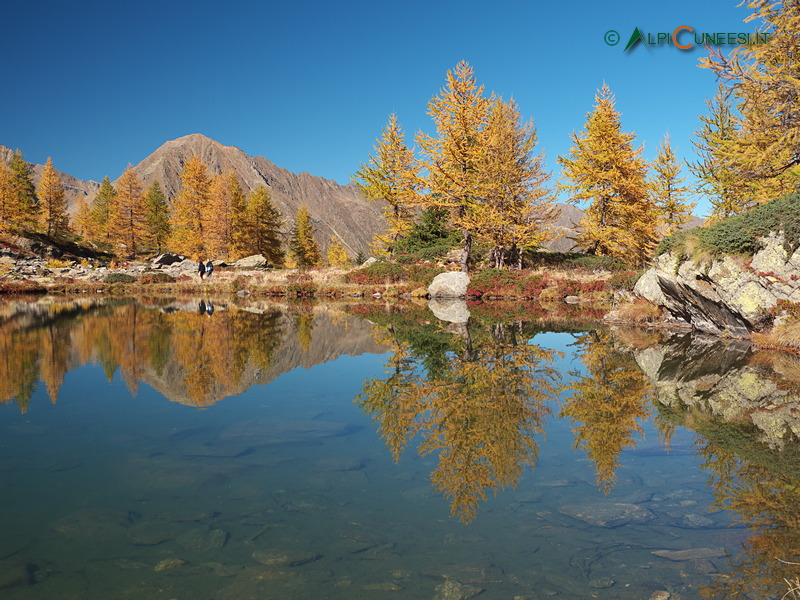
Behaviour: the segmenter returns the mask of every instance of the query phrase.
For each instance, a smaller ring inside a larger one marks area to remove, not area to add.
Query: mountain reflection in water
[[[570,425],[575,452],[584,453],[594,468],[597,488],[610,495],[625,464],[624,458],[690,450],[698,456],[717,506],[751,530],[741,549],[718,574],[711,563],[712,584],[701,592],[707,598],[781,598],[797,581],[800,546],[800,357],[780,352],[758,350],[745,343],[685,334],[673,336],[636,328],[574,330],[567,324],[474,318],[461,326],[439,322],[423,307],[389,311],[375,305],[367,310],[369,322],[352,313],[364,314],[364,307],[280,306],[267,303],[196,300],[118,300],[88,299],[4,302],[0,307],[0,402],[13,403],[25,413],[40,380],[55,403],[67,372],[87,363],[99,363],[110,381],[118,372],[132,395],[144,382],[172,401],[204,408],[301,366],[309,368],[344,355],[385,354],[385,374],[365,379],[356,405],[372,420],[395,462],[411,450],[434,459],[430,483],[450,504],[451,514],[468,523],[475,520],[489,495],[516,486],[537,464],[550,422],[560,417]],[[572,333],[572,344],[558,350],[536,342],[537,334],[556,329]],[[678,427],[696,431],[694,448],[671,448],[671,442]],[[651,506],[646,513],[664,530],[662,520],[684,519]],[[643,439],[648,427],[658,433],[658,444]],[[701,518],[693,514],[687,528],[702,527]],[[564,354],[574,357],[569,371]]]
[[[370,324],[340,311],[313,310],[310,306],[299,305],[289,312],[267,302],[234,303],[208,300],[51,300],[33,302],[20,301],[4,305],[0,314],[0,402],[16,401],[21,411],[25,412],[38,380],[44,383],[51,400],[55,404],[66,372],[86,363],[99,363],[110,381],[118,371],[131,393],[135,395],[140,382],[147,383],[172,401],[195,407],[207,407],[227,397],[238,395],[254,384],[264,384],[299,366],[307,368],[345,354],[380,353],[386,350],[374,341]]]

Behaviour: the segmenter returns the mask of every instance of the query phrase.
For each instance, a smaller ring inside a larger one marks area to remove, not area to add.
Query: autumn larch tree
[[[312,223],[310,214],[305,204],[303,204],[298,211],[295,222],[290,235],[289,250],[292,257],[297,263],[300,268],[304,268],[316,266],[321,262],[321,256],[319,247],[314,237],[315,230]]]
[[[658,214],[650,195],[647,179],[647,163],[641,158],[642,148],[633,148],[635,134],[622,132],[619,112],[615,109],[615,99],[608,86],[604,84],[595,97],[595,109],[588,115],[584,131],[572,135],[573,144],[570,155],[557,158],[563,169],[563,189],[570,193],[569,201],[575,203],[589,203],[580,224],[581,230],[574,240],[591,254],[612,256],[637,265],[646,263],[656,243]]]
[[[204,238],[204,224],[207,217],[206,212],[208,208],[210,183],[206,166],[202,161],[200,157],[195,155],[188,159],[184,166],[184,170],[181,176],[182,187],[174,202],[171,218],[172,235],[170,241],[171,248],[176,252],[198,258],[203,258],[206,251],[206,242]]]
[[[659,148],[657,156],[652,165],[651,187],[654,200],[661,216],[661,235],[666,236],[680,230],[682,226],[691,219],[691,212],[696,203],[689,203],[686,199],[689,188],[684,185],[685,178],[681,176],[681,167],[671,146],[669,135],[666,135]]]
[[[19,211],[18,204],[18,200],[13,183],[13,178],[10,170],[0,161],[0,231],[10,231],[14,226],[18,218]]]
[[[79,198],[77,205],[77,209],[72,217],[71,224],[73,230],[80,236],[85,239],[90,239],[94,237],[93,225],[92,222],[90,205],[86,198]]]
[[[209,201],[205,225],[207,245],[207,249],[210,256],[225,258],[229,258],[233,245],[233,210],[231,198],[230,176],[236,177],[231,171],[215,175],[211,180],[209,190]]]
[[[111,212],[117,193],[108,176],[104,176],[99,190],[93,201],[90,211],[93,232],[90,232],[90,237],[96,241],[105,242],[109,242],[109,231],[108,227],[111,216]]]
[[[419,133],[416,139],[425,158],[424,165],[427,172],[428,205],[443,207],[450,211],[452,227],[462,232],[463,245],[460,261],[462,272],[468,272],[470,253],[475,236],[468,215],[474,204],[482,202],[481,178],[479,169],[481,132],[487,123],[493,99],[484,96],[484,87],[477,85],[472,68],[463,60],[451,71],[447,72],[447,85],[428,103],[428,111],[436,125],[437,137]]]
[[[282,245],[281,230],[284,224],[281,214],[271,199],[271,191],[267,186],[262,185],[250,192],[247,198],[244,219],[245,226],[244,228],[246,244],[242,248],[249,254],[262,254],[272,265],[282,265],[284,258],[284,251]]]
[[[162,252],[167,243],[170,233],[169,210],[166,198],[162,190],[158,181],[153,181],[144,198],[146,229],[146,236],[148,243],[155,247],[158,253]]]
[[[420,174],[420,166],[411,149],[405,144],[404,135],[395,114],[391,114],[388,122],[375,146],[375,155],[369,157],[369,162],[356,172],[354,180],[361,190],[362,196],[367,200],[384,202],[383,214],[387,224],[386,231],[375,235],[375,241],[373,245],[378,253],[393,252],[397,240],[406,235],[411,228],[414,221],[415,209],[421,203],[420,192],[422,185]]]
[[[708,197],[712,207],[710,221],[718,221],[753,207],[755,203],[749,188],[750,180],[735,163],[733,158],[736,154],[733,150],[734,139],[737,135],[737,125],[733,109],[723,90],[719,90],[713,99],[707,100],[708,114],[700,116],[701,125],[695,132],[696,139],[693,143],[699,160],[689,163],[690,170],[697,180],[697,189]]]
[[[17,230],[27,230],[32,231],[37,229],[40,211],[40,207],[32,177],[30,166],[24,160],[24,156],[17,150],[12,156],[9,166],[12,182],[12,193],[13,199],[12,203],[15,208],[16,214],[12,221],[13,228]]]
[[[68,230],[69,220],[67,214],[67,204],[65,196],[65,192],[57,173],[53,166],[52,158],[48,157],[42,172],[37,191],[41,209],[41,220],[44,232],[49,236],[56,236],[64,233]]]
[[[146,215],[142,192],[143,186],[133,167],[129,165],[118,181],[116,186],[117,192],[111,211],[109,225],[109,241],[116,245],[122,245],[126,256],[134,258],[141,249],[147,232],[147,226]]]
[[[736,101],[738,127],[726,158],[748,177],[750,190],[755,202],[759,204],[799,188],[800,176],[800,51],[800,4],[795,0],[748,0],[746,4],[754,12],[745,20],[762,22],[759,32],[768,39],[759,43],[738,45],[727,57],[719,50],[712,50],[708,58],[701,61],[701,65],[711,69],[724,84]]]
[[[335,267],[344,267],[349,263],[349,259],[347,251],[338,237],[333,236],[328,246],[326,256],[328,264]]]
[[[509,261],[515,261],[518,268],[522,268],[523,249],[539,246],[552,237],[552,230],[548,227],[558,215],[558,209],[554,206],[552,192],[545,186],[551,175],[544,169],[544,154],[532,155],[538,140],[533,121],[524,123],[515,102],[498,98],[493,102],[487,123],[481,134],[480,154],[477,162],[482,201],[473,203],[463,218],[469,229],[492,247],[491,258],[494,267],[501,268]]]

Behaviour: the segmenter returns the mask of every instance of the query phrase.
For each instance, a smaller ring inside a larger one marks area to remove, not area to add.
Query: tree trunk
[[[469,257],[471,249],[473,239],[471,233],[465,232],[464,235],[464,246],[460,257],[461,271],[465,273],[469,273]]]

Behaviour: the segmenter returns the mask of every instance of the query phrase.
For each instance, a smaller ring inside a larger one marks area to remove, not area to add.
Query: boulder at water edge
[[[465,298],[470,279],[466,273],[460,272],[449,272],[443,273],[436,276],[428,289],[429,298]]]

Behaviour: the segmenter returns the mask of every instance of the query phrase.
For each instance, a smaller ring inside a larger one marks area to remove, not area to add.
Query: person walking
[[[212,275],[214,268],[212,260],[209,260],[206,265],[206,279],[210,279]]]
[[[199,261],[198,270],[199,275],[201,282],[203,279],[206,271],[204,262],[201,260]]]

